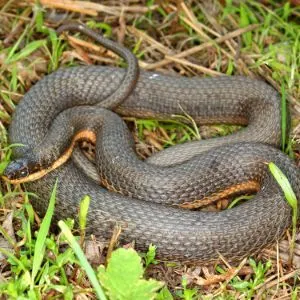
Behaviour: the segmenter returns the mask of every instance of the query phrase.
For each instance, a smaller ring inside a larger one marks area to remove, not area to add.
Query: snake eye
[[[28,169],[26,168],[27,169],[23,169],[19,171],[19,177],[25,177],[29,175]]]
[[[19,160],[12,161],[6,168],[4,172],[4,176],[11,180],[21,178],[27,177],[30,173],[28,167],[27,161],[26,160],[18,159]]]

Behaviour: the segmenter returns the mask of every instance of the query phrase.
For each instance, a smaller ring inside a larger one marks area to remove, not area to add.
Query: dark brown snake
[[[123,228],[119,239],[122,243],[134,241],[137,249],[145,250],[151,243],[157,245],[157,256],[166,259],[207,262],[218,259],[220,254],[231,261],[257,251],[279,239],[291,222],[291,211],[280,188],[268,171],[267,163],[272,161],[286,174],[299,200],[300,197],[300,173],[295,164],[284,154],[274,147],[280,146],[281,128],[280,97],[274,89],[262,81],[239,76],[223,76],[215,78],[187,78],[142,71],[139,76],[136,60],[130,52],[117,44],[110,42],[81,26],[70,25],[61,29],[81,31],[116,52],[128,62],[127,71],[123,69],[97,66],[84,66],[61,69],[42,79],[27,92],[15,111],[9,133],[11,143],[21,143],[25,146],[14,149],[15,160],[6,168],[5,175],[11,179],[27,176],[30,172],[48,167],[68,149],[73,135],[87,130],[97,133],[96,156],[98,173],[107,186],[122,193],[109,192],[83,173],[74,161],[74,157],[64,164],[37,181],[26,183],[26,189],[39,195],[38,199],[33,198],[32,203],[38,211],[45,213],[50,193],[57,177],[56,220],[76,216],[80,200],[87,194],[91,197],[87,231],[104,240],[110,239],[115,226],[119,225]],[[111,109],[123,116],[146,117],[165,119],[184,112],[190,115],[200,124],[211,124],[218,123],[247,125],[245,128],[229,136],[175,146],[156,154],[147,161],[141,161],[135,154],[133,140],[123,120],[116,114],[102,107]],[[221,198],[240,193],[239,188],[244,192],[252,192],[259,189],[254,198],[233,208],[217,212],[192,211],[177,207],[185,203],[192,203],[195,207],[204,199]]]

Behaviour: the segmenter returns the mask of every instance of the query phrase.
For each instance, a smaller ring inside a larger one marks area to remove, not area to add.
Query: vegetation
[[[287,103],[290,108],[292,120],[291,134],[282,138],[284,151],[299,163],[300,155],[300,110],[299,65],[300,61],[299,22],[300,12],[294,1],[234,1],[230,0],[210,1],[135,1],[121,7],[111,4],[110,0],[100,2],[39,0],[40,5],[35,1],[0,1],[0,142],[0,174],[10,159],[12,145],[8,146],[7,131],[13,111],[25,92],[40,78],[60,67],[95,63],[123,66],[123,62],[113,54],[77,34],[58,38],[54,30],[65,20],[80,20],[92,28],[100,29],[106,36],[122,43],[133,51],[139,59],[142,69],[178,73],[184,76],[215,76],[222,73],[259,76],[275,87],[282,95],[282,127],[287,126]],[[0,293],[11,299],[72,298],[127,299],[233,299],[269,298],[298,299],[300,293],[299,288],[300,248],[295,224],[292,231],[294,256],[290,260],[290,232],[279,244],[243,261],[238,265],[223,264],[206,266],[188,265],[171,262],[162,262],[155,259],[155,245],[151,245],[147,253],[136,253],[129,244],[112,252],[100,250],[104,246],[89,236],[84,248],[86,214],[89,203],[88,198],[83,199],[78,217],[79,228],[74,227],[74,220],[63,220],[59,223],[60,231],[56,233],[50,229],[55,199],[55,186],[46,216],[41,220],[30,203],[30,198],[35,196],[19,187],[1,181],[0,198],[0,230],[3,236],[0,240],[1,263],[0,274]],[[137,139],[137,149],[141,157],[147,157],[155,151],[186,141],[231,133],[238,127],[219,125],[198,127],[185,113],[179,121],[162,122],[154,120],[127,119]],[[273,172],[289,188],[276,166],[270,165]]]

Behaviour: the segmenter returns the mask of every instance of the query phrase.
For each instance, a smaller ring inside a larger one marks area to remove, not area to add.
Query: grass
[[[133,51],[140,60],[141,67],[147,70],[160,70],[185,76],[212,76],[218,73],[260,76],[282,93],[282,108],[288,103],[291,109],[292,125],[291,134],[282,137],[283,150],[299,162],[300,126],[300,106],[299,69],[300,61],[299,26],[296,21],[300,14],[300,10],[289,2],[268,0],[265,6],[259,1],[208,1],[201,3],[189,0],[175,5],[169,2],[137,1],[133,5],[125,6],[123,11],[106,0],[101,7],[94,5],[87,6],[87,2],[63,3],[48,0],[48,8],[38,4],[26,5],[21,1],[0,1],[1,36],[0,47],[0,104],[1,172],[9,160],[11,151],[7,143],[7,127],[11,121],[11,115],[22,96],[35,81],[60,67],[89,63],[122,65],[122,61],[100,47],[95,50],[93,43],[83,40],[78,35],[70,37],[69,41],[58,39],[54,30],[62,16],[58,10],[52,17],[47,13],[59,3],[62,13],[68,12],[67,19],[76,19],[78,8],[83,12],[81,20],[93,28],[101,29],[104,34],[113,39],[118,39]],[[86,263],[81,263],[78,254],[79,248],[69,247],[65,238],[60,234],[49,233],[49,221],[52,207],[42,222],[36,214],[28,199],[34,195],[24,192],[21,187],[2,183],[0,193],[0,210],[1,224],[8,219],[9,213],[13,212],[13,221],[8,230],[3,223],[1,230],[10,242],[8,248],[3,250],[6,254],[1,272],[0,292],[12,298],[26,296],[31,299],[46,298],[95,298],[100,288],[90,284],[98,282],[106,292],[112,291],[110,283],[105,286],[99,276],[107,279],[110,268],[104,267],[105,256],[101,253],[96,266],[102,265],[102,271],[88,268]],[[226,262],[222,265],[203,267],[156,261],[155,256],[155,245],[150,247],[148,253],[142,254],[144,264],[142,269],[138,258],[131,252],[129,262],[135,261],[133,269],[140,272],[133,284],[141,284],[142,277],[155,279],[166,284],[159,292],[155,289],[156,299],[235,299],[267,298],[296,299],[299,295],[299,263],[289,264],[289,249],[284,246],[290,239],[289,231],[283,242],[236,266]],[[153,152],[178,143],[214,136],[225,135],[240,128],[233,126],[216,125],[197,127],[187,115],[177,121],[163,122],[155,120],[127,120],[133,123],[136,135],[140,140],[137,145],[140,155],[147,157]],[[79,216],[79,236],[74,236],[81,246],[83,242],[88,197],[82,203]],[[74,232],[74,220],[63,220],[67,228]],[[288,116],[283,108],[282,128],[286,128]],[[88,280],[88,273],[97,275],[96,279]],[[128,266],[123,266],[119,273],[126,273]]]
[[[270,172],[276,180],[280,186],[284,193],[286,200],[292,209],[292,233],[290,251],[290,262],[292,262],[292,259],[295,246],[296,234],[296,229],[298,217],[298,202],[295,194],[288,180],[283,172],[272,162],[268,164]]]

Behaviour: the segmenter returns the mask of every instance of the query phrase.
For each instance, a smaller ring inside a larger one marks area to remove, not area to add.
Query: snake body
[[[37,181],[26,183],[27,189],[39,195],[39,199],[32,199],[35,208],[44,213],[55,181],[58,177],[58,188],[56,200],[56,219],[76,216],[80,199],[87,194],[91,197],[87,231],[104,240],[110,239],[114,227],[118,224],[122,227],[120,242],[135,242],[136,248],[145,250],[151,242],[157,246],[157,256],[167,259],[209,261],[218,259],[221,254],[232,261],[259,250],[278,239],[291,222],[291,211],[280,188],[270,174],[266,163],[272,161],[278,165],[287,176],[298,198],[300,197],[300,173],[294,163],[276,148],[280,145],[281,129],[280,97],[277,92],[264,82],[239,76],[210,78],[186,78],[150,72],[141,72],[132,91],[121,104],[113,107],[115,112],[124,116],[147,117],[162,119],[171,117],[175,114],[182,114],[182,110],[193,117],[199,124],[225,123],[247,125],[245,128],[229,136],[175,146],[152,157],[147,161],[142,161],[135,155],[130,134],[124,122],[113,112],[101,108],[101,102],[111,98],[129,75],[124,69],[95,66],[83,66],[58,70],[42,79],[30,89],[16,109],[10,129],[10,142],[26,145],[13,150],[15,158],[23,157],[31,149],[39,149],[39,153],[61,151],[56,142],[57,136],[64,137],[63,128],[72,133],[87,128],[97,132],[96,158],[98,171],[108,184],[124,195],[109,192],[85,175],[72,160]],[[234,208],[218,212],[190,211],[166,205],[197,201],[250,182],[261,187],[254,198]],[[61,128],[61,132],[54,131],[56,127]]]

